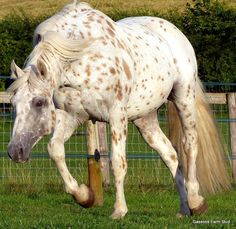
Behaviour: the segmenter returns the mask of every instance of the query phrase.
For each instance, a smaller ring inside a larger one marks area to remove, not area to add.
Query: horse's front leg
[[[71,136],[78,125],[77,119],[68,113],[64,111],[60,110],[56,110],[56,122],[54,132],[52,137],[48,145],[48,151],[50,156],[55,163],[63,179],[65,187],[65,191],[73,196],[76,201],[83,207],[89,207],[93,205],[94,201],[94,195],[92,191],[89,187],[84,184],[78,186],[77,181],[73,178],[68,169],[65,160],[65,151],[64,144]]]
[[[124,179],[127,171],[126,152],[125,154],[126,146],[127,124],[127,115],[124,107],[120,107],[110,112],[110,121],[112,137],[112,151],[111,162],[114,175],[115,179],[116,195],[116,199],[114,207],[114,211],[112,215],[110,216],[114,219],[119,219],[123,217],[124,217],[128,210],[127,207],[124,192]]]

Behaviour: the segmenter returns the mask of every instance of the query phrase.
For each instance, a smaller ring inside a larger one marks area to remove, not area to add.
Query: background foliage
[[[213,2],[209,0],[201,0],[196,2],[194,6],[187,5],[187,8],[183,17],[182,26],[184,32],[189,38],[195,49],[199,66],[199,73],[201,78],[205,81],[236,82],[236,9],[229,9],[224,5],[218,2]]]
[[[146,15],[163,17],[172,22],[181,29],[191,42],[194,47],[196,53],[199,66],[199,75],[203,81],[226,82],[236,82],[236,9],[230,8],[223,3],[211,0],[195,0],[192,5],[187,4],[185,9],[180,12],[174,9],[168,11],[164,13],[160,13],[159,11],[145,8],[140,9],[122,10],[115,8],[109,11],[109,16],[116,20],[129,16]],[[32,48],[32,40],[33,32],[38,24],[50,16],[46,15],[38,17],[31,17],[22,11],[12,13],[0,21],[0,75],[10,75],[10,62],[14,59],[19,66],[23,66],[24,61],[29,54]],[[4,86],[3,80],[0,84],[2,90]]]

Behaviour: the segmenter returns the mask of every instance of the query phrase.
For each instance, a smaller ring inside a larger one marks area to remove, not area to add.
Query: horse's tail
[[[197,167],[197,176],[200,186],[201,192],[206,193],[216,193],[216,192],[230,189],[231,186],[229,176],[227,172],[226,157],[224,148],[218,131],[213,116],[212,112],[205,97],[200,80],[198,79],[196,91],[196,112],[197,114],[196,127],[198,135],[198,153],[196,165]],[[176,149],[179,155],[181,163],[182,164],[185,176],[186,178],[186,170],[187,162],[186,156],[184,152],[183,143],[182,139],[183,133],[181,126],[179,117],[176,109],[174,105],[170,103],[169,108],[169,123],[170,139],[173,145]]]

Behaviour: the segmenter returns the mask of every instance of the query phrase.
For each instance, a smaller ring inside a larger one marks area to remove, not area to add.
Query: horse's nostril
[[[22,156],[23,154],[23,150],[22,146],[19,150],[19,155]]]
[[[26,162],[29,158],[28,157],[27,150],[21,143],[15,144],[17,143],[13,143],[9,144],[8,148],[8,152],[9,158],[15,162],[20,163]]]

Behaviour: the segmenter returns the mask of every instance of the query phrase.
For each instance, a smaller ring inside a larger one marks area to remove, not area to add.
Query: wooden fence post
[[[108,147],[107,134],[106,127],[106,123],[102,122],[97,122],[97,132],[99,148],[99,152],[101,153],[101,169],[103,180],[103,185],[104,187],[108,187],[110,183],[110,163],[109,156],[108,151],[109,153]]]
[[[100,158],[95,158],[95,154],[99,152],[98,137],[97,135],[96,124],[93,124],[92,121],[88,121],[86,125],[87,133],[87,148],[89,157],[88,160],[88,164],[89,184],[90,188],[93,190],[95,197],[94,205],[99,205],[99,206],[103,205],[103,193],[102,180],[101,167]],[[99,156],[98,153],[97,156]]]
[[[234,182],[236,182],[236,93],[229,93],[228,96],[228,100],[229,118],[234,120],[230,122],[230,129],[231,143],[232,161],[232,169]]]

